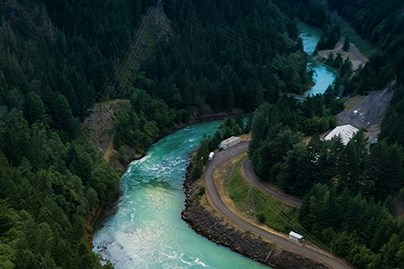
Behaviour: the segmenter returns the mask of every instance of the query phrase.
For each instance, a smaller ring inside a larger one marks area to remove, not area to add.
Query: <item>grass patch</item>
[[[231,174],[225,179],[224,184],[225,189],[239,210],[255,218],[260,222],[274,229],[283,233],[288,233],[292,230],[297,230],[292,227],[298,225],[298,210],[283,203],[262,191],[256,187],[250,185],[247,180],[243,178],[240,168],[240,161],[237,161]]]

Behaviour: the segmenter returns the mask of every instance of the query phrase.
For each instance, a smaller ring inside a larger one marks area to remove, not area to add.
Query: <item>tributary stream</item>
[[[95,233],[93,239],[94,251],[100,254],[103,260],[108,260],[118,269],[196,268],[231,269],[242,269],[269,268],[264,266],[216,244],[197,234],[181,219],[180,214],[184,207],[185,196],[182,189],[189,155],[199,144],[203,136],[214,134],[221,122],[216,121],[193,125],[172,133],[159,141],[151,147],[144,158],[131,163],[121,179],[121,196],[116,206],[116,212],[107,218],[99,229]],[[314,46],[318,40],[318,33],[309,28],[302,35],[305,51],[311,55],[312,51],[308,46]],[[317,82],[328,84],[321,87],[325,90],[334,79],[322,79],[323,74],[329,77],[331,72],[321,67],[314,67]]]

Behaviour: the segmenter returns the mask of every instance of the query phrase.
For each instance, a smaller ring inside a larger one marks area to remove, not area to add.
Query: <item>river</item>
[[[100,253],[103,259],[110,260],[118,269],[177,268],[247,268],[251,269],[268,268],[264,266],[216,244],[197,234],[181,219],[180,214],[184,207],[185,196],[182,188],[186,168],[188,164],[187,155],[198,146],[203,136],[214,134],[221,122],[215,122],[196,124],[177,131],[162,139],[151,147],[144,158],[131,163],[126,173],[121,178],[121,190],[122,194],[117,205],[117,212],[105,220],[102,227],[94,234],[93,244],[95,252]]]
[[[151,147],[144,158],[131,163],[121,179],[121,196],[116,206],[116,213],[106,219],[101,228],[96,231],[93,237],[94,252],[99,253],[104,261],[110,261],[117,269],[206,268],[220,269],[233,268],[248,269],[269,268],[264,266],[216,244],[197,234],[181,219],[180,214],[184,207],[185,196],[182,187],[188,162],[188,156],[199,144],[201,139],[205,136],[214,134],[220,125],[219,121],[193,125],[182,129],[163,138]],[[329,71],[320,65],[314,65],[316,85],[312,89],[313,94],[319,86],[326,89],[318,91],[324,92],[333,79],[328,78]],[[302,35],[305,51],[310,54],[314,51],[315,45],[319,37],[318,33],[313,32],[311,27]],[[324,74],[326,79],[321,79]]]
[[[334,70],[325,65],[318,61],[313,61],[310,65],[313,71],[313,82],[315,83],[312,88],[304,93],[304,96],[309,96],[319,94],[323,94],[327,90],[328,86],[332,84],[336,78],[336,74]],[[309,26],[305,24],[299,24],[298,28],[300,32],[300,37],[303,42],[303,49],[308,55],[312,55],[316,47],[322,33],[317,29]]]

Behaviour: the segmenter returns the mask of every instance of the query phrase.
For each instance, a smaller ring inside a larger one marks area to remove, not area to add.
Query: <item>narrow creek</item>
[[[121,179],[121,196],[116,206],[116,213],[106,219],[101,226],[95,233],[93,239],[93,251],[101,255],[103,261],[110,261],[117,269],[192,268],[212,268],[216,269],[225,268],[247,268],[251,269],[268,268],[264,266],[216,244],[197,234],[181,219],[180,214],[184,207],[185,196],[182,187],[188,162],[188,154],[197,147],[204,136],[214,134],[220,125],[220,121],[190,125],[163,138],[151,147],[144,158],[131,163]],[[314,64],[316,86],[311,89],[311,93],[322,93],[335,80],[335,74],[323,66]],[[319,33],[312,28],[299,26],[305,51],[310,55],[313,51],[319,39]]]

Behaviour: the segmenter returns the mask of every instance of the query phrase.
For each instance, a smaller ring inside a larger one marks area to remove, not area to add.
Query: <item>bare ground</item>
[[[115,70],[113,76],[119,82],[116,90],[124,96],[128,91],[132,87],[142,62],[148,58],[159,40],[168,40],[172,30],[168,19],[163,12],[156,7],[151,7],[142,18],[141,24],[135,32],[132,42],[114,68]],[[111,101],[95,104],[91,110],[91,114],[86,118],[82,125],[82,129],[88,134],[102,153],[105,160],[120,170],[125,168],[118,160],[116,151],[113,147],[114,135],[114,124],[113,119],[119,112],[130,109],[130,101],[123,99],[117,99]],[[140,157],[132,147],[126,145],[125,149],[130,159]],[[110,95],[109,91],[113,89],[111,81],[108,81],[103,97],[106,98]]]
[[[338,125],[342,125],[349,124],[358,128],[363,128],[367,129],[368,133],[369,141],[376,139],[380,132],[380,126],[387,108],[390,102],[394,92],[395,82],[393,81],[383,90],[379,91],[375,91],[369,92],[368,96],[362,97],[355,97],[347,100],[346,105],[347,109],[344,111],[338,114]]]
[[[91,110],[91,114],[85,119],[82,125],[82,128],[84,131],[91,139],[102,153],[105,161],[109,162],[116,166],[114,158],[117,152],[113,149],[114,131],[114,118],[119,112],[130,109],[131,104],[129,100],[123,99],[117,99],[111,101],[100,103],[95,104]]]
[[[336,47],[332,50],[324,50],[318,51],[317,56],[319,58],[323,60],[327,60],[327,59],[331,53],[335,56],[336,58],[337,54],[342,54],[341,55],[344,60],[348,59],[351,61],[352,65],[352,70],[355,71],[361,66],[364,67],[368,61],[368,60],[359,50],[354,44],[350,43],[350,48],[348,51],[344,51],[343,48],[343,40],[340,40],[336,45]]]

